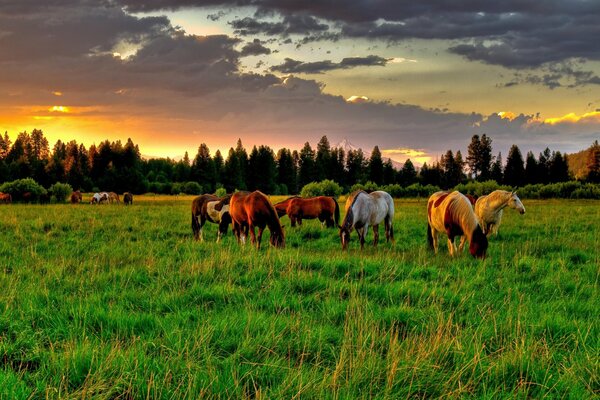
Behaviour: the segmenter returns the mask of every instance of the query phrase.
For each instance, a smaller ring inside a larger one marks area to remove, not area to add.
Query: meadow
[[[333,399],[386,398],[591,398],[600,396],[600,201],[579,200],[524,200],[527,213],[521,216],[512,210],[506,210],[499,238],[492,238],[486,261],[473,260],[467,252],[450,260],[444,240],[437,256],[426,247],[426,199],[396,200],[395,245],[381,240],[377,250],[369,245],[361,252],[354,232],[349,252],[342,252],[337,229],[323,229],[317,221],[306,221],[301,228],[292,229],[286,216],[282,220],[286,226],[286,249],[269,248],[267,231],[260,252],[248,245],[240,247],[230,232],[220,244],[215,243],[216,225],[205,225],[205,243],[193,242],[190,224],[191,196],[137,196],[132,207],[109,205],[0,205],[0,398],[162,399],[233,398]]]

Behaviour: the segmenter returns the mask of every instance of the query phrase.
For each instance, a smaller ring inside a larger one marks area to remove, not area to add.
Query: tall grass
[[[308,221],[300,228],[292,229],[286,216],[286,249],[240,247],[230,234],[216,245],[216,225],[205,225],[205,243],[192,241],[189,210],[192,197],[136,196],[133,206],[47,205],[0,206],[0,398],[155,398],[415,398],[448,397],[499,398],[527,397],[586,398],[600,395],[599,251],[600,211],[597,201],[526,201],[527,215],[506,211],[498,238],[491,238],[489,256],[483,263],[472,259],[467,253],[451,261],[444,246],[436,257],[425,247],[426,200],[404,200],[396,202],[396,242],[360,251],[355,235],[349,252],[342,252],[336,230],[323,229],[318,222]]]

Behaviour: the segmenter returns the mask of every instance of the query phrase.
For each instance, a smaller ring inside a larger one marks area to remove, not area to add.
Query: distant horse
[[[120,199],[118,194],[114,192],[110,192],[108,193],[108,197],[109,203],[111,203],[116,202],[117,204],[120,203]]]
[[[123,199],[124,205],[132,205],[133,203],[133,195],[129,192],[125,192],[123,195]]]
[[[303,219],[313,219],[317,218],[322,224],[326,224],[327,228],[339,226],[339,221],[340,215],[339,206],[337,202],[334,198],[326,196],[317,196],[319,197],[307,198],[302,198],[298,197],[290,200],[286,212],[290,219],[292,227],[295,227],[297,222],[301,227]]]
[[[10,204],[12,201],[12,197],[10,193],[4,193],[0,192],[0,203]]]
[[[98,193],[95,193],[92,197],[90,204],[98,204],[107,203],[109,198],[107,192],[102,192]]]
[[[78,190],[76,191],[75,191],[71,194],[70,201],[72,204],[76,204],[81,202],[83,197],[82,196],[81,192]]]
[[[266,195],[257,190],[251,193],[245,192],[238,192],[233,194],[230,200],[229,209],[232,221],[233,229],[235,235],[239,242],[245,243],[245,239],[249,230],[252,242],[259,250],[263,232],[266,226],[270,231],[270,244],[281,248],[285,246],[284,232],[274,207],[270,202]],[[258,227],[258,236],[255,235],[255,228]]]
[[[220,198],[211,194],[204,194],[195,198],[192,203],[192,228],[195,240],[203,240],[203,227],[206,221],[218,224],[218,231],[217,242],[219,242],[222,236],[226,234],[228,229],[228,226],[231,222],[231,218],[229,214],[229,203],[230,195]],[[198,222],[198,218],[200,218],[200,222]]]
[[[458,251],[462,251],[464,246],[465,240],[469,240],[469,250],[472,256],[478,258],[485,258],[488,242],[486,237],[481,228],[477,217],[467,197],[457,191],[451,193],[443,192],[436,192],[429,198],[428,205],[428,225],[427,232],[428,242],[433,249],[437,254],[438,246],[438,234],[445,232],[448,238],[448,247],[450,255],[453,256],[457,254],[457,250],[454,241],[455,237],[461,236],[461,239]]]
[[[503,190],[498,190],[494,191],[488,195],[482,196],[478,199],[475,208],[475,214],[479,217],[484,232],[488,237],[492,232],[497,236],[504,208],[507,207],[515,209],[521,214],[525,214],[525,208],[516,193],[516,189],[511,192]]]
[[[364,247],[365,239],[369,226],[373,226],[374,240],[373,245],[377,246],[379,238],[379,224],[384,220],[385,227],[386,241],[394,241],[393,232],[394,204],[392,197],[386,192],[382,191],[375,191],[369,194],[364,191],[357,191],[350,195],[346,202],[345,208],[346,214],[339,231],[343,250],[347,249],[350,239],[350,234],[355,228],[359,237],[361,251]]]
[[[292,196],[278,203],[274,204],[275,209],[277,213],[280,218],[285,215],[287,215],[287,209],[290,203],[293,199],[299,198],[299,196]]]

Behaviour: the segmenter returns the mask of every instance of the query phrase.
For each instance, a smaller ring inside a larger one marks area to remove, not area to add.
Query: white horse
[[[379,225],[383,220],[385,224],[386,241],[394,241],[393,232],[394,204],[392,197],[386,192],[382,191],[376,191],[369,194],[363,191],[358,191],[349,196],[345,204],[346,214],[339,231],[343,250],[347,249],[350,239],[350,234],[354,228],[356,229],[360,240],[361,250],[364,248],[365,239],[369,226],[373,226],[374,238],[373,246],[377,246],[379,235]]]
[[[109,198],[109,196],[107,192],[103,192],[99,193],[95,193],[92,198],[90,202],[90,204],[99,204],[108,202]]]
[[[480,223],[484,232],[488,237],[492,232],[497,236],[504,208],[508,207],[516,210],[521,214],[525,214],[525,208],[524,206],[516,194],[516,189],[511,192],[503,190],[497,190],[487,195],[485,195],[478,198],[475,205],[475,212],[480,220]]]

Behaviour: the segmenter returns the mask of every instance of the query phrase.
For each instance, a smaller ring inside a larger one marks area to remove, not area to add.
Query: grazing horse
[[[109,203],[111,203],[116,202],[117,204],[120,203],[120,199],[118,194],[114,192],[110,192],[108,193],[108,197]]]
[[[298,197],[290,200],[286,212],[290,219],[292,228],[296,226],[296,222],[300,227],[302,224],[302,219],[313,219],[317,218],[322,224],[326,224],[327,228],[339,226],[339,221],[340,215],[339,206],[336,200],[332,197],[322,196],[310,198],[302,198]]]
[[[72,204],[76,204],[81,202],[83,197],[82,196],[81,192],[78,190],[76,191],[75,191],[71,194],[70,201]]]
[[[284,232],[274,207],[266,196],[258,190],[251,193],[245,192],[238,192],[233,194],[230,200],[229,209],[234,233],[239,242],[245,243],[245,239],[249,230],[252,242],[259,250],[263,232],[266,226],[270,231],[270,244],[281,248],[285,246]],[[255,235],[255,227],[258,227],[258,236]]]
[[[10,193],[4,193],[0,192],[0,203],[10,204],[12,201],[12,197]]]
[[[123,195],[123,199],[124,205],[132,205],[133,203],[133,195],[129,192],[125,192]]]
[[[428,242],[433,249],[437,254],[438,246],[438,233],[446,233],[448,238],[448,248],[451,256],[457,255],[457,251],[454,241],[455,237],[462,236],[458,250],[461,252],[464,246],[465,240],[469,240],[469,250],[472,256],[478,258],[485,258],[488,243],[487,238],[480,227],[478,219],[468,198],[459,192],[455,191],[451,193],[445,192],[437,192],[431,195],[428,202],[428,225],[427,232]]]
[[[203,240],[203,226],[207,220],[218,225],[218,231],[217,242],[219,242],[222,236],[226,234],[228,229],[228,226],[231,222],[231,218],[229,214],[229,203],[230,195],[220,198],[211,194],[204,194],[195,198],[192,203],[192,228],[195,240]],[[200,222],[198,222],[198,218],[200,218]]]
[[[108,202],[108,193],[106,192],[103,192],[99,193],[95,193],[92,197],[90,204],[100,204]]]
[[[287,209],[289,205],[290,202],[294,199],[299,198],[299,196],[292,196],[274,205],[275,209],[277,213],[280,218],[285,215],[287,214]]]
[[[484,232],[488,237],[492,232],[497,236],[504,208],[507,207],[515,209],[521,214],[525,214],[525,208],[524,206],[516,194],[516,189],[511,192],[502,190],[497,190],[485,196],[481,196],[477,201],[475,208],[475,212],[480,220]]]
[[[368,232],[369,225],[373,227],[374,237],[373,245],[377,247],[379,236],[379,224],[384,220],[385,227],[386,241],[394,241],[393,232],[394,204],[392,197],[386,192],[382,191],[375,191],[369,194],[361,190],[350,195],[346,202],[345,208],[346,214],[339,231],[343,250],[347,249],[350,239],[350,234],[355,227],[359,237],[361,250],[364,248],[365,236]]]

